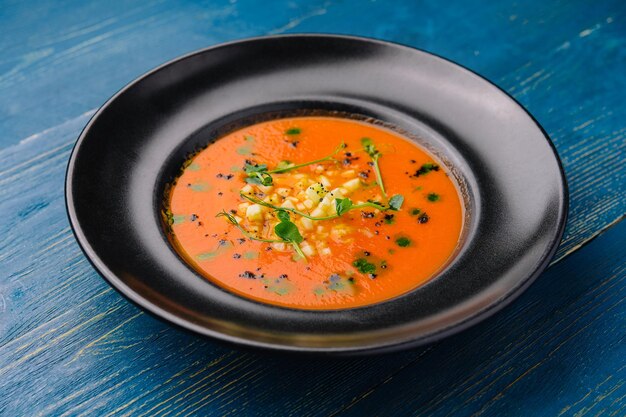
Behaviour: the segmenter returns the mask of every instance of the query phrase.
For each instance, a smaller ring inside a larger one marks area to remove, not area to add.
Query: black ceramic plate
[[[488,81],[449,61],[415,49],[376,40],[340,36],[294,35],[251,39],[215,46],[167,63],[126,86],[97,112],[80,136],[70,160],[67,175],[66,194],[69,217],[78,240],[89,259],[110,284],[134,302],[158,316],[198,333],[239,344],[285,350],[336,353],[386,351],[429,342],[462,330],[494,313],[518,296],[548,264],[562,236],[567,210],[567,189],[560,162],[546,133],[518,103]],[[450,165],[465,191],[468,219],[461,249],[445,270],[427,284],[393,300],[362,308],[331,311],[301,311],[271,306],[244,299],[210,283],[186,265],[168,243],[162,227],[159,212],[164,186],[179,168],[188,153],[225,132],[260,119],[305,112],[345,112],[381,120],[414,137]]]

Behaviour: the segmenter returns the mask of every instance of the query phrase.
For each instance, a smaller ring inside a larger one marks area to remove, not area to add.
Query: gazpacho
[[[457,248],[463,225],[463,204],[454,180],[445,166],[414,142],[389,129],[363,121],[336,117],[292,117],[263,122],[233,132],[213,142],[184,163],[180,176],[167,188],[163,215],[171,242],[182,257],[195,269],[213,283],[241,296],[269,304],[298,309],[342,309],[369,305],[399,296],[428,281],[446,264]]]

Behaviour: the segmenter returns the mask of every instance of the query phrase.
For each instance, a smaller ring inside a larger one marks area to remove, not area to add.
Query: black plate
[[[562,237],[567,211],[567,190],[564,175],[553,145],[538,123],[511,97],[481,77],[449,61],[415,49],[376,40],[340,36],[296,35],[250,39],[216,46],[171,61],[134,81],[113,97],[95,114],[78,139],[67,168],[66,195],[69,217],[79,243],[98,271],[120,292],[150,312],[197,333],[240,344],[284,350],[335,353],[385,351],[422,344],[462,330],[494,313],[517,297],[547,265]],[[303,311],[270,306],[238,297],[208,282],[187,266],[170,246],[161,226],[159,213],[163,189],[190,152],[224,132],[259,119],[303,112],[348,112],[381,120],[409,133],[450,165],[463,186],[469,215],[461,251],[438,277],[402,297],[367,307],[333,311]]]

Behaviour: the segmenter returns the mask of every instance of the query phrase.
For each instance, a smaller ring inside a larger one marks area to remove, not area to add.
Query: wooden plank
[[[620,416],[626,413],[626,251],[626,221],[622,221],[585,247],[551,268],[515,303],[500,314],[463,333],[440,343],[377,387],[365,392],[343,408],[341,415],[432,415],[436,416],[533,415]]]
[[[623,367],[623,307],[623,256],[619,258],[613,229],[553,268],[515,305],[481,326],[432,347],[386,357],[333,360],[286,358],[232,350],[174,329],[147,316],[121,298],[98,277],[76,246],[65,217],[62,188],[66,161],[76,137],[96,107],[123,84],[158,63],[198,47],[243,36],[298,31],[340,32],[385,38],[432,50],[478,70],[516,96],[545,125],[563,158],[572,191],[572,213],[559,258],[571,253],[624,215],[625,147],[621,93],[625,90],[624,24],[626,13],[619,1],[607,1],[590,8],[582,1],[559,3],[528,1],[516,5],[505,2],[479,3],[453,1],[444,8],[437,2],[375,2],[364,7],[353,2],[281,2],[261,7],[252,1],[192,2],[167,0],[155,3],[76,2],[0,3],[0,29],[12,35],[0,39],[0,285],[0,415],[160,414],[241,415],[327,414],[344,410],[350,415],[390,403],[391,399],[412,399],[403,410],[438,414],[453,413],[512,414],[521,397],[542,399],[549,411],[595,415],[600,410],[624,415]],[[432,381],[432,390],[417,375]],[[623,222],[614,228],[623,235]]]

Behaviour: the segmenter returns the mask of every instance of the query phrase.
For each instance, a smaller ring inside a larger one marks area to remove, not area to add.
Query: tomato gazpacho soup
[[[211,282],[243,297],[275,305],[299,309],[341,309],[370,305],[404,294],[429,280],[445,265],[457,248],[463,225],[463,205],[456,186],[446,168],[430,154],[413,142],[388,129],[370,123],[339,117],[292,117],[263,122],[233,132],[213,142],[186,161],[179,177],[167,188],[163,214],[171,241],[181,256]]]

